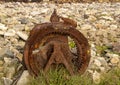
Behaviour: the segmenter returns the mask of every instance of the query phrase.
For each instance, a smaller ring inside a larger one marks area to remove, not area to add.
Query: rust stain
[[[79,73],[81,74],[85,72],[85,71],[88,66],[90,59],[90,48],[87,40],[82,33],[75,29],[77,27],[77,23],[74,21],[68,18],[60,17],[62,16],[57,15],[56,10],[54,10],[54,11],[50,18],[50,22],[42,23],[37,25],[31,30],[30,35],[27,41],[26,42],[24,49],[24,62],[27,68],[31,75],[38,76],[38,75],[41,69],[42,70],[46,73],[53,64],[60,65],[58,64],[63,64],[70,74],[71,75],[73,75]],[[68,37],[69,37],[75,42],[77,53],[76,51],[76,55],[71,51],[69,46],[68,43]]]

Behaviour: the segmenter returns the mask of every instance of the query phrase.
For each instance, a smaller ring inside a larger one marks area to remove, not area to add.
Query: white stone
[[[119,55],[110,53],[107,53],[106,56],[111,57],[109,58],[115,57],[119,57]]]
[[[12,43],[17,45],[19,42],[17,41],[19,40],[14,37],[11,37],[10,40]]]
[[[95,48],[95,44],[91,44],[91,47],[94,48]]]
[[[109,15],[108,12],[102,12],[101,15]]]
[[[91,55],[92,57],[96,57],[96,49],[94,44],[91,44]]]
[[[93,81],[95,84],[99,84],[100,82],[100,72],[99,74],[96,70],[93,74]]]
[[[21,76],[19,80],[16,85],[27,85],[28,81],[29,83],[29,78],[30,76],[28,71],[26,69]]]
[[[99,18],[101,18],[112,21],[115,20],[110,16],[102,16]]]
[[[19,37],[26,41],[28,37],[28,35],[20,31],[18,31],[17,34]]]
[[[2,80],[3,78],[4,85],[11,85],[12,84],[12,80],[8,78],[3,77]]]
[[[87,10],[86,9],[85,14],[92,15],[96,13],[98,11],[93,9],[91,10]]]
[[[32,11],[31,14],[33,16],[39,15],[41,13],[38,11]]]
[[[94,63],[95,65],[99,67],[102,65],[100,61],[96,59],[95,58]]]
[[[0,23],[0,30],[7,30],[7,28],[4,24]]]
[[[47,8],[43,9],[39,12],[43,13],[47,13],[49,9]]]
[[[4,60],[5,64],[9,65],[11,62],[11,58],[4,57]]]
[[[11,29],[8,30],[8,31],[4,33],[4,36],[11,36],[9,37],[15,36],[15,30]]]
[[[110,29],[113,29],[111,30],[115,29],[114,30],[117,29],[117,25],[110,25]]]
[[[106,72],[106,71],[105,67],[100,67],[101,72]]]
[[[93,70],[88,70],[89,73],[93,74]]]
[[[107,20],[102,20],[104,19],[100,20],[99,19],[98,24],[105,25],[106,21]]]
[[[4,35],[4,31],[0,31],[0,35]]]
[[[97,18],[96,17],[91,15],[92,16],[89,16],[88,20],[93,22],[97,20]]]
[[[101,57],[97,57],[97,61],[98,60],[101,62],[102,66],[107,67],[108,67],[108,65],[105,59],[106,58]]]
[[[81,26],[81,29],[85,30],[89,30],[93,27],[89,24],[85,24]]]

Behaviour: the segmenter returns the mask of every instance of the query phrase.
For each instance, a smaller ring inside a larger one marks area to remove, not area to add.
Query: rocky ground
[[[52,13],[54,8],[56,8],[58,12],[59,15],[70,18],[76,21],[77,21],[78,25],[77,29],[85,35],[89,42],[91,46],[91,56],[92,56],[90,64],[87,71],[91,74],[92,74],[93,80],[94,82],[99,83],[101,74],[110,70],[115,67],[116,67],[120,68],[120,3],[94,3],[94,2],[90,4],[86,3],[74,3],[68,4],[70,3],[58,4],[57,5],[50,3],[26,3],[12,2],[6,3],[0,2],[0,75],[1,81],[2,81],[0,85],[10,85],[15,78],[15,74],[17,73],[21,66],[20,62],[19,64],[19,59],[21,62],[23,55],[23,50],[25,43],[25,42],[29,35],[30,30],[34,27],[35,24],[39,23],[48,22],[49,18]],[[25,71],[24,71],[22,76],[18,82],[17,85],[24,85],[22,80],[23,78],[25,82],[25,80],[24,76],[28,76],[29,74]]]

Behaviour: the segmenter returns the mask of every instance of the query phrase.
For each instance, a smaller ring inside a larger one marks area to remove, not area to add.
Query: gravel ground
[[[94,3],[94,2],[90,4],[88,3],[70,3],[72,4],[67,3],[61,4],[45,3],[33,3],[7,2],[9,3],[0,2],[0,67],[0,74],[1,80],[3,80],[2,84],[7,85],[11,85],[9,84],[13,81],[14,75],[18,70],[20,68],[21,64],[20,65],[17,59],[22,60],[23,55],[22,55],[25,42],[27,39],[29,35],[30,30],[34,27],[35,24],[40,23],[49,22],[49,18],[52,13],[55,7],[55,9],[57,9],[58,14],[64,17],[66,17],[75,20],[78,24],[77,28],[80,32],[84,34],[84,35],[88,40],[91,46],[91,56],[92,56],[91,60],[90,65],[87,71],[88,72],[93,75],[93,81],[97,83],[101,76],[102,72],[106,72],[108,70],[113,69],[111,68],[116,67],[120,68],[120,17],[120,3]],[[23,76],[28,76],[23,73]],[[99,68],[100,72],[97,72]]]

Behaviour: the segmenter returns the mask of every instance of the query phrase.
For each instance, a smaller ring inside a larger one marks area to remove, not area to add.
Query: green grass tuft
[[[75,48],[76,46],[76,45],[74,41],[70,41],[69,44],[70,49],[71,48]]]
[[[105,74],[104,75],[101,79],[101,81],[99,85],[120,85],[120,68],[115,68],[113,69],[107,73]]]
[[[96,46],[97,52],[99,54],[104,54],[104,51],[108,49],[108,47],[106,46]]]
[[[79,76],[81,75],[70,76],[67,70],[63,67],[55,69],[50,69],[50,71],[45,74],[42,72],[41,72],[39,77],[35,78],[31,78],[29,83],[26,85],[120,85],[120,69],[116,68],[112,70],[107,73],[103,74],[101,77],[101,82],[99,84],[95,84],[92,80],[91,76],[86,74],[86,75]]]

